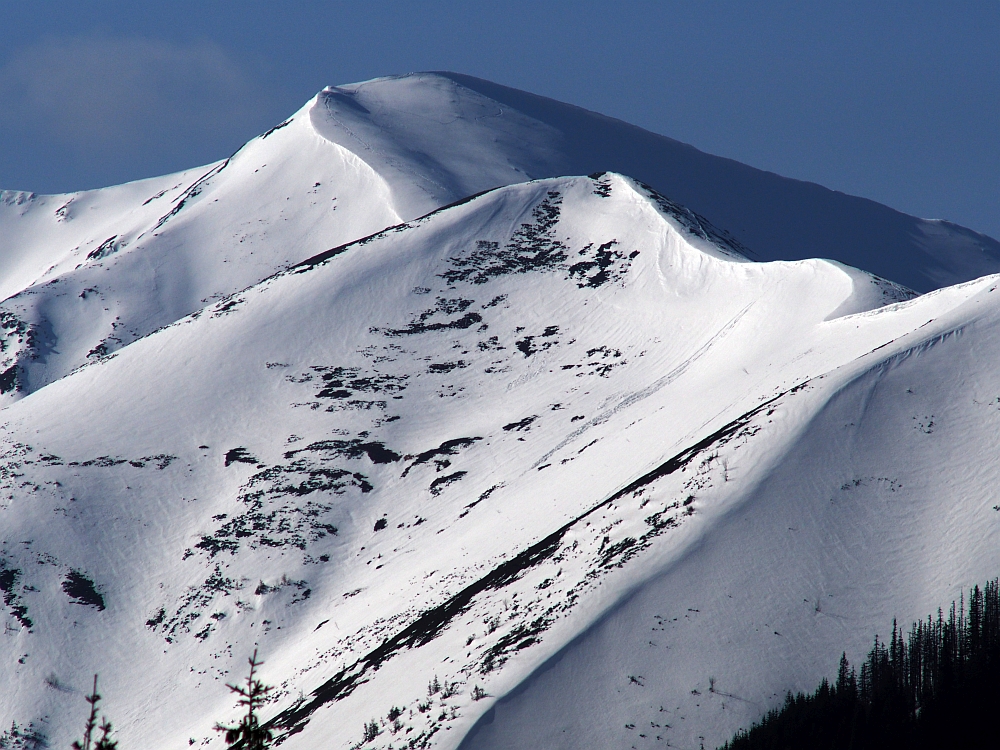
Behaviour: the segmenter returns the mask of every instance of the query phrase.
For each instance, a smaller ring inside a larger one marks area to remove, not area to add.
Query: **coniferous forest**
[[[914,624],[905,635],[895,622],[888,642],[877,639],[858,672],[843,655],[835,682],[824,680],[813,694],[787,694],[784,705],[769,712],[760,722],[737,734],[722,750],[886,750],[920,748],[997,748],[1000,740],[995,716],[1000,702],[1000,595],[997,578],[980,588],[976,585],[967,598],[952,604],[947,614],[939,610],[936,616]]]

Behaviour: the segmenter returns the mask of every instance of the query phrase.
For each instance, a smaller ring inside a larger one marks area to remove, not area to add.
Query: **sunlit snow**
[[[0,216],[0,387],[0,582],[5,626],[0,717],[63,747],[79,733],[94,672],[123,747],[223,746],[214,726],[237,712],[225,682],[241,678],[248,655],[259,648],[263,680],[278,687],[263,713],[287,748],[713,747],[778,703],[787,689],[808,689],[833,672],[842,650],[858,656],[893,620],[919,617],[997,570],[996,456],[1000,400],[997,277],[989,276],[924,294],[829,259],[755,262],[741,234],[617,172],[533,180],[568,157],[558,129],[439,76],[415,76],[326,89],[292,118],[215,166],[68,197],[4,193]],[[363,743],[366,722],[380,731]]]

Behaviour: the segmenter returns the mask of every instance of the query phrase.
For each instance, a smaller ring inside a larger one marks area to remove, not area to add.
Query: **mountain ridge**
[[[441,77],[411,76],[331,88],[229,159],[198,170],[59,200],[11,194],[0,219],[27,228],[0,251],[27,262],[0,280],[18,291],[0,304],[3,368],[20,386],[0,411],[0,577],[5,646],[0,713],[62,745],[78,730],[79,695],[100,671],[104,703],[126,747],[148,744],[151,724],[162,747],[222,745],[212,728],[234,712],[227,689],[255,647],[266,662],[260,677],[277,689],[262,711],[290,748],[557,747],[721,743],[793,687],[811,688],[847,632],[864,648],[887,613],[921,612],[996,566],[997,515],[990,504],[1000,385],[994,373],[997,275],[922,293],[832,259],[751,261],[741,239],[633,177],[606,171],[579,177],[524,178],[564,155],[555,125],[524,141],[543,121],[522,112],[497,117],[497,101]],[[515,184],[490,185],[509,171]]]
[[[5,343],[0,355],[0,400],[12,401],[133,340],[310,256],[495,187],[534,178],[612,171],[627,173],[707,219],[728,242],[758,261],[827,256],[921,291],[1000,271],[1000,243],[950,223],[921,221],[870,202],[765,173],[586,110],[456,74],[413,74],[324,89],[291,117],[247,144],[229,159],[173,175],[77,194],[38,196],[8,191],[0,204],[0,305]],[[281,244],[268,239],[283,226]],[[200,233],[199,226],[214,226],[211,234]]]

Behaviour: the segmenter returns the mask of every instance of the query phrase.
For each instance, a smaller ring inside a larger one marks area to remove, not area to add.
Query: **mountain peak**
[[[944,222],[922,222],[876,204],[751,169],[586,110],[456,74],[414,74],[325,89],[296,113],[222,161],[175,175],[61,197],[5,193],[0,201],[0,606],[9,658],[0,661],[0,714],[63,746],[81,727],[82,692],[100,672],[104,703],[125,748],[222,743],[213,727],[233,717],[228,683],[256,648],[266,663],[260,678],[276,687],[261,716],[288,748],[505,748],[716,744],[766,711],[791,687],[809,687],[895,616],[921,616],[952,590],[996,574],[997,435],[1000,276],[987,276],[919,295],[895,282],[910,277],[926,287],[995,263],[992,241]],[[863,271],[842,262],[860,253],[874,263]],[[799,256],[836,245],[830,259]]]

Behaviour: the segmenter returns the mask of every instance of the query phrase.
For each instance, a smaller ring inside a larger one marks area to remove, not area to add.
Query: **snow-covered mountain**
[[[58,199],[7,193],[1,224],[5,370],[18,388],[0,414],[0,583],[5,621],[0,719],[42,732],[52,746],[64,746],[82,727],[84,691],[96,671],[123,748],[222,745],[213,725],[236,715],[225,682],[239,679],[254,647],[266,661],[261,677],[279,688],[263,713],[287,747],[455,748],[709,746],[756,718],[792,687],[808,688],[832,671],[843,648],[856,655],[893,619],[920,616],[997,570],[995,470],[999,389],[995,366],[996,276],[920,295],[854,268],[824,259],[754,263],[733,235],[631,178],[612,173],[524,181],[560,162],[565,134],[525,110],[487,118],[491,101],[443,76],[415,76],[327,90],[287,122],[211,168]]]
[[[483,190],[530,179],[611,170],[632,175],[708,219],[740,250],[755,260],[827,257],[860,267],[921,292],[1000,271],[1000,243],[953,224],[911,218],[876,203],[763,172],[579,108],[456,74],[417,74],[325,89],[290,119],[252,141],[227,160],[187,172],[79,194],[43,196],[8,191],[0,194],[0,397],[7,402],[46,385],[82,365],[316,253],[419,216]]]
[[[203,168],[111,188],[61,196],[36,196],[7,192],[0,195],[0,336],[0,388],[10,400],[42,387],[77,368],[313,254],[366,235],[400,221],[385,180],[353,154],[319,135],[310,118],[312,103],[286,123],[250,142],[229,159]]]

